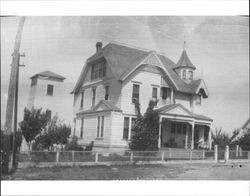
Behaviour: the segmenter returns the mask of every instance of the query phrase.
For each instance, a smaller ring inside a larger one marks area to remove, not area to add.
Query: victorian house
[[[136,118],[136,111],[134,100],[138,100],[141,106],[142,115],[146,110],[148,104],[151,99],[158,100],[157,106],[154,108],[160,112],[160,123],[158,144],[159,148],[171,147],[191,149],[202,147],[211,148],[211,134],[210,127],[212,119],[204,115],[202,110],[204,101],[209,95],[207,87],[202,79],[195,79],[195,72],[196,68],[189,58],[184,48],[178,62],[174,62],[162,54],[157,52],[126,45],[120,43],[112,42],[103,47],[101,42],[96,43],[96,53],[89,57],[86,61],[75,87],[72,92],[74,95],[74,125],[73,134],[79,138],[79,142],[84,146],[94,140],[94,148],[105,148],[114,149],[121,148],[126,149],[133,134],[132,128]]]

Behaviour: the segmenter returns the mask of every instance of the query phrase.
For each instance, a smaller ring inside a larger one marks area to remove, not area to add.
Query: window
[[[162,87],[161,90],[162,95],[162,99],[166,100],[167,98],[167,88]]]
[[[103,138],[104,134],[104,117],[103,115],[101,119],[102,119],[101,123],[102,121],[101,126],[101,138]]]
[[[51,110],[46,110],[46,117],[47,115],[50,120],[51,118]]]
[[[192,80],[193,80],[193,71],[189,71],[189,79]]]
[[[98,116],[98,120],[97,129],[97,138],[99,138],[100,128],[100,116]]]
[[[105,100],[108,100],[109,98],[109,86],[105,86]]]
[[[124,140],[128,140],[129,130],[129,117],[124,117],[124,123],[123,134],[123,138]]]
[[[83,133],[84,123],[84,118],[81,118],[81,124],[80,137],[81,139],[83,137]]]
[[[137,118],[132,118],[131,125],[131,138],[130,139],[134,136],[135,132],[134,130],[136,119]]]
[[[93,65],[92,64],[91,71],[91,80],[92,80],[105,77],[106,75],[106,63],[102,63],[104,62],[100,63],[97,64]]]
[[[196,103],[197,105],[201,105],[201,98],[202,100],[201,95],[197,95],[196,99]]]
[[[183,74],[182,72],[183,75],[183,79],[186,79],[186,70],[183,70]]]
[[[92,108],[95,104],[96,92],[96,89],[94,87],[92,90]]]
[[[82,109],[83,108],[84,98],[84,92],[82,92],[81,95],[81,99],[80,108]]]
[[[104,116],[98,116],[97,131],[97,138],[103,138],[104,134]]]
[[[157,101],[157,88],[153,87],[152,90],[152,98],[156,99]]]
[[[133,102],[134,104],[137,99],[139,102],[139,88],[140,86],[136,84],[133,84],[132,100],[132,104]]]
[[[47,87],[47,95],[49,96],[53,96],[53,85],[48,84]]]

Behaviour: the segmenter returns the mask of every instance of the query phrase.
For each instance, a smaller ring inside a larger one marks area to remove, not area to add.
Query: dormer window
[[[186,70],[183,70],[182,74],[182,78],[185,79],[186,79]]]
[[[100,63],[92,65],[91,70],[91,80],[100,79],[106,76],[106,63],[102,62],[103,63]]]
[[[189,79],[192,80],[193,80],[193,71],[189,71]]]

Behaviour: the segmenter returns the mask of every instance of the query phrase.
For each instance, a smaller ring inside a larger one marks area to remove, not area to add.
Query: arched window
[[[182,77],[183,75],[183,79],[186,79],[186,70],[183,70]]]

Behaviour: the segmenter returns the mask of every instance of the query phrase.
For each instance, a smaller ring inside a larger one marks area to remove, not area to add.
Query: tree
[[[227,133],[223,132],[222,133],[222,129],[217,129],[216,127],[215,132],[212,132],[212,135],[213,145],[218,145],[219,147],[223,147],[228,146],[226,145],[233,147],[231,146],[235,145],[235,142],[234,142],[240,131],[241,130],[236,129],[235,131],[234,129],[233,135],[230,137]]]
[[[47,115],[47,110],[46,112],[42,112],[42,108],[38,109],[35,109],[33,108],[30,110],[26,108],[24,110],[24,117],[20,124],[20,128],[25,139],[28,145],[29,150],[31,150],[31,142],[35,140],[35,139],[44,129],[50,119],[49,115]]]
[[[246,130],[248,131],[245,131],[241,137],[237,140],[237,143],[242,149],[243,150],[249,151],[250,149],[250,130]]]
[[[141,116],[139,103],[135,103],[135,107],[137,108],[137,119],[136,119],[134,127],[132,128],[132,132],[136,133],[132,136],[129,146],[131,150],[146,151],[157,150],[158,148],[158,141],[159,121],[159,112],[154,110],[154,108],[158,102],[150,100],[148,107],[143,117],[142,114]]]
[[[44,131],[35,139],[34,148],[38,150],[48,149],[48,150],[53,147],[54,144],[61,145],[63,145],[67,143],[71,132],[71,127],[63,123],[58,117],[59,116],[54,116],[48,123]]]

